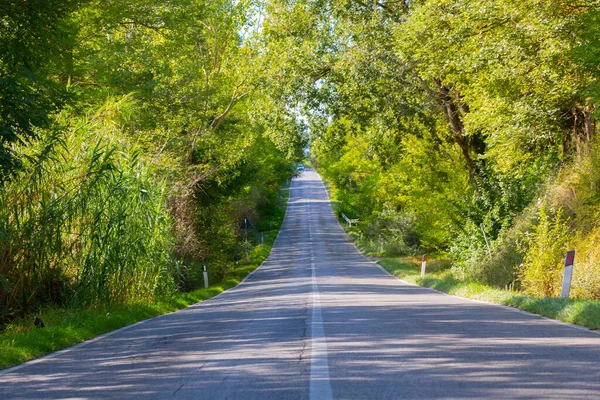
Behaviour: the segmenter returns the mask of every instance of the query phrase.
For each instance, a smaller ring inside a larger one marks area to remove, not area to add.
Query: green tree
[[[71,15],[84,2],[80,0],[37,0],[31,1],[5,0],[0,5],[0,183],[18,166],[20,161],[11,146],[15,143],[26,141],[37,134],[36,128],[48,128],[51,124],[51,115],[67,102],[68,72],[71,66],[71,52],[77,27],[72,22]]]

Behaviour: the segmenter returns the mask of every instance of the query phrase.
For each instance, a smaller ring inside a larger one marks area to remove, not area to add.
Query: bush
[[[415,227],[417,217],[413,212],[407,211],[399,211],[386,204],[381,212],[376,214],[371,218],[369,226],[367,230],[367,236],[379,238],[379,233],[385,237],[384,250],[386,255],[390,256],[411,254],[416,251],[420,244],[419,236]]]
[[[525,293],[537,296],[559,296],[563,269],[562,261],[567,249],[568,230],[561,220],[561,213],[560,208],[555,217],[550,216],[545,201],[541,205],[539,213],[539,223],[533,227],[532,232],[526,235],[524,240],[527,248],[522,269],[519,276]]]
[[[600,238],[600,229],[596,229],[591,233],[579,239],[574,247],[576,250],[575,264],[573,269],[573,273],[571,293],[571,297],[585,299],[596,299],[600,298],[600,249],[598,245]]]
[[[174,290],[173,273],[170,252],[172,246],[170,219],[164,203],[165,194],[163,186],[150,179],[150,173],[140,160],[138,152],[129,149],[111,140],[111,133],[118,128],[105,119],[104,112],[89,118],[71,120],[72,125],[65,133],[55,132],[19,151],[24,155],[24,169],[0,190],[0,275],[2,284],[0,309],[5,310],[5,315],[26,312],[49,302],[61,304],[94,305],[143,299],[150,300]]]
[[[516,218],[514,224],[502,229],[497,239],[491,242],[489,252],[485,244],[482,231],[473,225],[469,231],[472,232],[471,246],[461,251],[458,247],[454,249],[455,264],[453,268],[453,275],[462,280],[469,280],[500,288],[514,288],[519,285],[518,277],[520,268],[523,263],[524,248],[522,241],[523,237],[532,229],[532,219],[537,216],[537,209],[529,208]]]
[[[456,266],[453,271],[455,276],[463,280],[471,280],[488,285],[502,288],[509,287],[513,287],[516,282],[518,267],[523,263],[523,258],[515,242],[509,239],[499,238],[492,247],[491,253],[485,248],[480,247],[472,250],[469,257],[461,263],[462,267],[459,272]]]

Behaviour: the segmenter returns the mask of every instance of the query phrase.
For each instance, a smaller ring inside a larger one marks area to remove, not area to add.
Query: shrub
[[[556,296],[560,294],[560,288],[562,280],[562,261],[567,249],[568,230],[565,223],[561,219],[561,212],[559,208],[554,219],[549,213],[545,201],[541,205],[539,213],[539,222],[530,233],[525,236],[524,241],[528,250],[524,258],[524,263],[519,276],[525,293],[537,296]]]
[[[417,217],[413,212],[407,211],[399,211],[386,204],[381,212],[376,214],[371,218],[369,226],[367,230],[367,236],[379,238],[379,234],[383,235],[385,239],[384,252],[389,256],[411,254],[416,251],[420,244],[419,237],[415,227]]]
[[[600,298],[600,249],[598,245],[600,238],[600,230],[596,228],[593,232],[577,241],[575,246],[576,252],[575,263],[573,271],[573,275],[571,293],[571,297],[586,299],[596,299]]]
[[[90,118],[72,119],[69,130],[41,136],[41,140],[17,151],[24,155],[24,169],[0,190],[0,275],[2,283],[0,298],[5,315],[27,311],[46,303],[93,305],[142,299],[150,300],[161,294],[170,293],[174,288],[170,250],[172,245],[170,219],[164,203],[165,187],[150,179],[150,173],[140,160],[139,153],[111,140],[112,133],[119,128],[105,119],[107,114],[103,111]]]

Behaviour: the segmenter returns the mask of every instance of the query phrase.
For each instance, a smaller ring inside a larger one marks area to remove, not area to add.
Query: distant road
[[[600,398],[600,335],[497,306],[465,300],[399,282],[357,252],[349,241],[333,215],[325,189],[317,173],[309,169],[293,180],[287,215],[270,257],[248,280],[220,296],[172,314],[153,319],[0,376],[0,399],[75,398],[304,399],[403,399],[522,398],[587,399]]]

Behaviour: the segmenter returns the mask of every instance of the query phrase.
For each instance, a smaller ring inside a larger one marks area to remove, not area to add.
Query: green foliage
[[[0,304],[5,305],[3,318],[52,303],[77,306],[151,301],[178,288],[184,290],[201,286],[201,266],[208,263],[212,281],[223,280],[241,256],[240,219],[247,215],[256,227],[279,226],[279,191],[304,145],[300,122],[282,116],[283,109],[269,100],[265,58],[252,25],[255,3],[229,1],[158,0],[8,1],[0,4],[0,181],[0,231],[3,251],[0,263]],[[284,121],[273,129],[268,123],[273,118]]]
[[[336,148],[327,147],[326,137],[317,139],[313,145],[313,154],[320,169],[332,186],[332,190],[337,199],[341,200],[340,211],[353,218],[359,218],[366,237],[372,240],[378,240],[380,235],[386,237],[388,251],[407,254],[415,251],[418,245],[429,249],[446,247],[450,237],[449,229],[458,210],[457,206],[465,191],[470,194],[466,174],[456,171],[455,164],[458,160],[453,148],[428,137],[426,141],[416,135],[407,135],[400,141],[398,159],[382,164],[378,151],[370,146],[372,142],[371,137],[364,137],[355,125],[343,123],[328,131],[336,130]]]
[[[51,114],[64,104],[67,98],[64,82],[68,81],[70,58],[70,53],[73,43],[75,28],[68,17],[82,1],[76,0],[41,0],[31,1],[5,0],[0,5],[0,182],[6,180],[11,172],[18,167],[20,162],[19,155],[14,152],[11,145],[36,136],[36,128],[47,127],[51,125]]]
[[[579,325],[592,329],[600,329],[600,300],[586,300],[551,298],[543,298],[526,295],[510,289],[499,289],[471,281],[465,281],[456,279],[451,272],[448,261],[430,257],[431,261],[428,261],[428,272],[425,278],[420,278],[420,264],[415,258],[408,258],[394,259],[386,258],[379,260],[379,264],[383,266],[387,271],[405,281],[427,287],[457,296],[504,305],[521,309],[525,311],[570,323]]]
[[[479,247],[463,249],[464,254],[457,254],[455,249],[454,255],[456,260],[452,270],[454,275],[458,278],[464,280],[472,280],[496,287],[513,287],[518,286],[517,277],[517,272],[523,262],[523,256],[516,237],[501,235],[493,244],[490,250],[483,246],[479,242]]]
[[[46,303],[65,305],[72,304],[87,306],[144,299],[151,300],[159,295],[170,294],[174,288],[172,276],[170,221],[164,202],[164,187],[151,180],[149,169],[139,160],[139,152],[126,150],[116,142],[111,121],[101,116],[109,110],[105,108],[94,116],[69,121],[72,125],[64,132],[58,131],[30,145],[22,153],[25,157],[24,168],[0,191],[0,230],[2,249],[0,263],[0,274],[8,284],[2,294],[2,309],[8,314],[26,312]]]
[[[266,233],[264,243],[254,248],[251,253],[251,261],[242,263],[220,280],[210,280],[211,284],[208,289],[199,289],[187,292],[177,292],[170,296],[162,297],[151,303],[147,301],[133,302],[126,304],[113,304],[89,308],[60,308],[45,306],[35,314],[41,316],[46,326],[43,330],[33,326],[33,315],[14,320],[0,333],[0,370],[76,344],[102,334],[134,323],[138,321],[174,311],[211,298],[235,286],[260,265],[268,256],[276,238],[278,230],[274,230]],[[279,210],[281,215],[274,222],[281,224],[285,210],[285,204]]]
[[[416,2],[320,2],[318,9],[303,1],[269,3],[275,11],[267,16],[265,40],[272,46],[287,46],[291,51],[275,65],[276,74],[292,81],[289,93],[302,92],[302,107],[298,109],[310,126],[314,163],[330,183],[341,213],[361,219],[365,246],[375,253],[379,234],[390,238],[390,251],[409,252],[419,249],[404,247],[408,230],[423,250],[451,250],[455,276],[501,287],[531,284],[519,267],[551,271],[564,243],[550,250],[550,241],[561,231],[572,231],[577,238],[572,244],[586,249],[585,271],[582,275],[582,293],[595,293],[592,269],[596,259],[585,238],[596,233],[597,206],[595,157],[588,157],[596,132],[598,36],[598,1],[575,4],[564,0],[515,2],[506,0],[482,2],[470,0],[446,1],[428,0]],[[536,202],[552,191],[557,192],[556,206],[552,205],[552,227],[536,236],[536,222],[540,215]],[[386,224],[392,214],[395,219],[411,219],[411,226],[401,236]],[[534,255],[547,250],[554,255],[534,268]],[[578,170],[568,179],[559,177],[571,168]],[[287,30],[282,21],[298,24],[298,29]],[[555,293],[555,289],[531,289],[536,293]],[[566,218],[558,218],[554,211],[562,207]],[[295,108],[296,98],[287,99],[289,108]],[[530,232],[534,238],[523,242],[522,237]]]
[[[597,228],[587,235],[580,235],[574,242],[572,248],[576,250],[576,256],[570,296],[574,298],[585,299],[596,299],[600,298],[600,249],[598,248],[599,232]]]
[[[573,295],[586,298],[598,297],[600,256],[594,249],[600,200],[598,149],[594,145],[598,76],[599,3],[595,0],[575,5],[565,0],[421,1],[416,2],[280,1],[257,2],[180,0],[6,1],[0,5],[0,213],[3,252],[0,259],[0,301],[16,313],[49,302],[76,304],[126,302],[201,285],[201,265],[210,264],[211,279],[225,279],[245,258],[244,240],[279,226],[281,189],[310,140],[315,165],[331,185],[340,212],[361,220],[358,227],[374,252],[378,252],[380,234],[386,238],[385,252],[393,254],[450,249],[456,277],[498,286],[516,285],[536,293],[556,294],[556,267],[567,244],[577,249],[581,266],[574,278]],[[256,230],[243,233],[239,224],[247,216]],[[569,244],[562,235],[569,230],[573,234]]]
[[[600,255],[597,249],[597,240],[599,232],[597,221],[600,208],[600,193],[598,184],[599,158],[599,148],[595,139],[591,146],[572,163],[561,171],[553,182],[548,186],[543,195],[544,201],[548,204],[546,213],[550,214],[550,218],[560,225],[563,232],[568,236],[566,240],[569,248],[576,250],[576,263],[574,269],[571,296],[578,298],[589,299],[598,298],[600,291]],[[556,256],[561,266],[564,253]],[[532,249],[537,249],[535,244]],[[550,263],[547,268],[551,267]]]
[[[539,213],[539,222],[525,239],[528,250],[524,260],[523,268],[520,274],[520,278],[526,293],[543,296],[556,296],[560,293],[562,262],[567,249],[568,231],[565,230],[561,220],[560,209],[554,219],[548,214],[547,205],[542,203]]]

